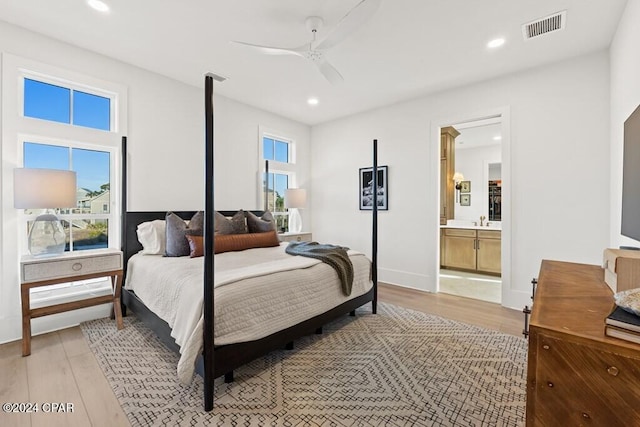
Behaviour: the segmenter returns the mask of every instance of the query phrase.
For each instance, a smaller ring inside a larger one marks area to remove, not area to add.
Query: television
[[[640,105],[635,110],[624,123],[623,173],[622,204],[621,229],[621,234],[635,240],[640,241]]]

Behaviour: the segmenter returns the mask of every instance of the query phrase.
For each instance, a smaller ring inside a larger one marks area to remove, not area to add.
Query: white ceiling
[[[320,15],[325,21],[325,35],[359,0],[105,0],[111,7],[110,14],[101,14],[87,7],[84,0],[0,0],[0,19],[75,45],[92,50],[202,88],[204,72],[210,71],[229,77],[228,81],[216,85],[216,92],[245,103],[308,124],[315,124],[396,102],[607,48],[611,41],[627,0],[438,0],[384,0],[376,15],[340,44],[330,50],[327,56],[346,81],[337,87],[329,84],[310,63],[297,56],[264,56],[248,48],[229,43],[234,40],[266,45],[296,47],[310,41],[304,21],[307,16]],[[527,41],[522,40],[521,24],[567,9],[566,30]],[[485,43],[498,36],[507,38],[504,47],[489,51]],[[310,95],[319,98],[321,104],[311,107],[305,102]]]
[[[501,139],[496,141],[495,137],[501,137],[501,123],[484,124],[484,123],[476,126],[466,127],[453,126],[461,133],[455,140],[455,149],[458,150],[470,149],[496,145],[501,145]]]

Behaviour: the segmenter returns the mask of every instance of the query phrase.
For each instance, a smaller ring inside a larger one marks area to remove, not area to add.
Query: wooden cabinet
[[[640,345],[604,336],[604,320],[614,307],[612,292],[605,283],[603,269],[598,266],[544,260],[542,264],[535,294],[529,329],[529,347],[527,381],[527,426],[588,425],[607,426],[640,425]]]
[[[440,225],[446,225],[448,219],[454,219],[455,185],[453,181],[453,176],[455,172],[455,138],[460,134],[454,127],[443,127],[441,131],[440,156],[441,160],[440,193]]]
[[[444,268],[457,269],[485,273],[495,274],[499,275],[501,272],[501,231],[497,230],[484,230],[449,228],[443,228],[441,232],[441,266]]]
[[[443,229],[444,252],[441,263],[448,268],[455,268],[467,270],[476,270],[476,230],[464,229],[449,229]]]
[[[480,271],[498,274],[501,274],[501,231],[495,230],[477,230],[477,243],[476,247],[477,261],[477,270]]]

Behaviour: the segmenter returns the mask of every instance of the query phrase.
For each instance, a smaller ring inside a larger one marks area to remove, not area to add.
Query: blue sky
[[[110,127],[110,99],[71,89],[25,78],[24,95],[24,116],[108,131]],[[67,170],[71,169],[77,172],[78,187],[94,191],[100,190],[100,186],[109,182],[109,153],[106,152],[44,144],[34,141],[24,143],[24,166],[30,168],[46,168]]]

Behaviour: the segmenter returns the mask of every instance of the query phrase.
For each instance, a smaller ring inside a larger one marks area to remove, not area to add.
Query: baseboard
[[[381,282],[413,289],[431,292],[435,292],[435,280],[430,276],[397,270],[378,268],[378,280]]]

